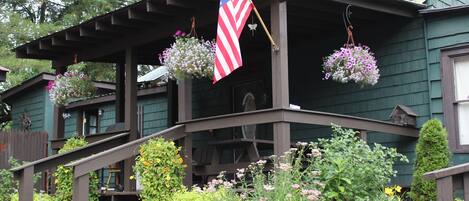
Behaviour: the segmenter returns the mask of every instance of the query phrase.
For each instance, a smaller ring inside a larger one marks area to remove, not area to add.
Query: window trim
[[[454,62],[455,58],[465,56],[469,56],[469,44],[465,44],[465,45],[448,48],[441,50],[440,59],[441,70],[442,94],[443,104],[444,120],[448,134],[448,138],[449,144],[451,148],[454,153],[469,153],[469,145],[461,145],[459,138],[459,126],[457,105],[461,102],[467,102],[465,101],[456,101],[455,93],[456,87],[454,81]]]
[[[83,111],[84,117],[85,119],[86,117],[86,123],[83,124],[83,136],[88,136],[101,133],[100,132],[100,120],[99,109],[97,108],[95,109],[91,109],[85,110]],[[89,121],[91,114],[92,113],[96,113],[92,115],[95,116],[96,116],[96,133],[91,134],[89,133],[90,131]]]

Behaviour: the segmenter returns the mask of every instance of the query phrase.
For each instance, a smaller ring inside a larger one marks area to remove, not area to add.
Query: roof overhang
[[[124,50],[131,48],[139,48],[139,64],[158,64],[155,54],[170,45],[174,31],[189,27],[190,17],[195,17],[197,21],[198,32],[206,31],[206,37],[211,37],[215,34],[219,0],[144,0],[88,20],[78,25],[53,33],[17,47],[13,50],[18,58],[42,59],[51,60],[53,67],[59,67],[66,66],[83,61],[114,63],[124,63]],[[347,4],[364,9],[401,17],[414,17],[418,14],[418,10],[426,7],[424,5],[402,0],[319,0],[312,2],[308,0],[288,0],[289,4],[301,5],[314,3],[320,7],[324,4]],[[267,9],[272,0],[255,0],[256,6],[259,10]],[[375,16],[369,16],[370,20]]]
[[[109,94],[98,97],[96,97],[84,100],[73,102],[66,106],[65,109],[70,110],[75,110],[83,108],[90,107],[115,101],[116,99],[116,95],[114,94]],[[167,86],[158,86],[156,87],[148,88],[144,89],[140,89],[138,90],[137,95],[139,97],[152,95],[161,94],[167,92]]]
[[[441,8],[433,8],[423,9],[419,11],[420,13],[421,14],[425,16],[442,14],[446,14],[450,13],[452,14],[463,13],[461,12],[467,13],[468,10],[469,12],[469,5],[463,5],[461,6],[456,6]]]
[[[372,10],[389,14],[412,18],[418,16],[418,10],[426,8],[426,5],[413,2],[405,0],[330,0],[332,1],[347,4],[354,6]]]

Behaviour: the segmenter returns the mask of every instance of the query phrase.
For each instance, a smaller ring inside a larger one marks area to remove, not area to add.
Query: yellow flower
[[[165,179],[166,179],[168,182],[171,178],[168,174]]]
[[[58,184],[59,180],[58,182],[58,179],[55,179],[54,183],[57,184]]]
[[[394,196],[394,192],[392,188],[387,188],[389,187],[385,188],[385,191],[384,191],[386,195],[391,196],[389,197]]]
[[[145,161],[143,162],[144,166],[149,166],[151,164],[147,161]]]
[[[135,176],[129,176],[131,177],[128,179],[133,180],[135,179]]]
[[[399,192],[400,194],[402,187],[398,186],[397,186],[395,188],[396,192]]]
[[[179,157],[178,159],[178,163],[181,164],[183,163],[183,159]]]

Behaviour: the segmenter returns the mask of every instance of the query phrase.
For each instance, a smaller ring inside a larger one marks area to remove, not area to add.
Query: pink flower
[[[300,185],[298,184],[293,184],[292,187],[294,189],[299,189],[300,187]]]

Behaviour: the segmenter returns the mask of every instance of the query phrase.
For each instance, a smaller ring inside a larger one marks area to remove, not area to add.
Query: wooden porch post
[[[117,123],[126,121],[125,120],[125,95],[124,97],[125,91],[125,64],[119,63],[120,64],[116,64],[116,91],[115,114],[115,122]]]
[[[184,80],[179,81],[178,88],[178,117],[179,121],[183,121],[192,119],[192,81],[189,77]],[[181,144],[183,147],[182,153],[186,166],[185,171],[186,175],[184,181],[184,183],[189,189],[192,185],[192,178],[193,180],[192,171],[192,135],[187,133]]]
[[[452,201],[454,200],[453,195],[453,181],[452,176],[448,176],[446,177],[437,179],[436,181],[437,185],[437,200],[440,201]]]
[[[64,107],[58,106],[54,106],[53,125],[53,139],[59,139],[64,138],[64,121],[63,117]],[[60,74],[64,74],[66,70],[66,67],[56,67],[56,75]]]
[[[88,201],[89,195],[89,174],[87,174],[77,178],[74,178],[73,183],[73,195],[72,200],[75,201]]]
[[[139,138],[137,127],[137,63],[137,55],[135,49],[131,48],[128,48],[125,53],[125,129],[130,131],[129,140],[130,142]],[[135,163],[135,158],[131,158],[124,161],[124,179],[123,177],[125,191],[136,191],[135,180],[129,179],[132,174],[132,168]]]
[[[273,108],[289,108],[289,90],[288,67],[288,47],[287,24],[287,1],[273,0],[271,4],[271,29],[273,38],[277,43],[279,47],[279,51],[275,51],[272,47],[272,84]],[[273,125],[274,154],[279,156],[290,149],[290,123],[280,122]]]
[[[20,180],[19,181],[19,187],[18,191],[19,195],[19,200],[22,201],[28,201],[33,200],[34,183],[33,180],[34,170],[34,166],[30,166],[21,171],[20,175],[15,175],[16,179]]]

